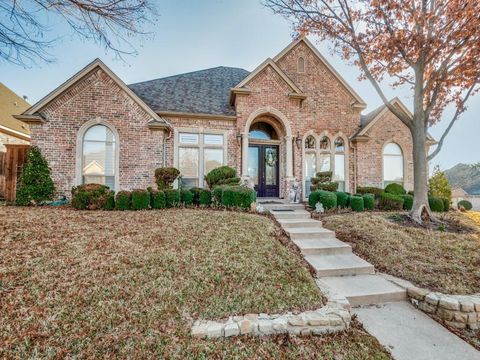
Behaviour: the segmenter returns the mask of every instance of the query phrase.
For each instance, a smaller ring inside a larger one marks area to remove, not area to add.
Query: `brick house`
[[[173,165],[181,171],[183,186],[204,186],[203,176],[210,170],[223,164],[235,167],[242,178],[254,180],[259,197],[285,197],[292,182],[297,179],[301,185],[304,198],[309,194],[309,178],[317,171],[332,170],[342,190],[353,192],[358,185],[383,186],[390,182],[400,182],[409,190],[413,185],[412,142],[408,128],[383,105],[364,116],[365,103],[305,37],[293,42],[273,58],[268,59],[251,72],[239,68],[220,67],[127,85],[98,59],[91,63],[18,117],[30,124],[32,144],[39,146],[50,164],[58,192],[68,195],[72,186],[86,182],[105,183],[115,190],[145,188],[154,184],[154,168]],[[411,116],[407,108],[396,98],[391,103]]]

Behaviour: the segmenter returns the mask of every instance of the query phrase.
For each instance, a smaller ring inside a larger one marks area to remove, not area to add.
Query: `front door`
[[[248,172],[251,179],[253,180],[257,194],[257,197],[279,197],[279,147],[276,145],[252,144],[249,147]]]

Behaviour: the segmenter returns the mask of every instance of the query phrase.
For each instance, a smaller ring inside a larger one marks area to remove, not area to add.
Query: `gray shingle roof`
[[[386,105],[382,104],[382,105],[378,107],[372,111],[367,114],[363,115],[361,115],[361,127],[363,128],[367,125],[374,119],[378,116],[377,115],[385,109]]]
[[[214,68],[157,79],[128,85],[128,87],[156,112],[164,111],[211,114],[216,115],[235,115],[235,109],[229,104],[230,89],[234,87],[244,79],[250,73],[244,69],[227,67],[216,67]]]

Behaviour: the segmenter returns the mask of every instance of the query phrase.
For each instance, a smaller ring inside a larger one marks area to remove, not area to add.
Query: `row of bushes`
[[[212,205],[230,208],[241,208],[248,209],[256,200],[256,195],[254,190],[241,186],[220,185],[214,188],[213,192],[207,189],[197,188],[179,190],[171,189],[166,189],[157,191],[150,188],[146,190],[140,189],[129,191],[121,191],[116,194],[105,185],[95,184],[86,184],[72,188],[72,206],[77,209],[82,210],[96,210],[100,209],[109,210],[134,210],[159,209],[183,206],[198,206],[207,207]]]

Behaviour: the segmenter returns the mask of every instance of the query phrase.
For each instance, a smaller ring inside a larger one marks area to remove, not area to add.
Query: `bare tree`
[[[143,24],[150,21],[155,11],[149,0],[0,0],[0,58],[9,63],[25,66],[43,61],[48,62],[53,60],[48,51],[59,38],[51,36],[52,30],[48,23],[47,17],[52,14],[63,20],[80,37],[94,41],[113,51],[118,55],[135,53],[135,49],[129,40],[133,35],[146,34],[140,29]]]
[[[428,203],[428,177],[427,162],[441,150],[445,138],[466,108],[467,101],[480,90],[480,1],[476,0],[263,0],[266,6],[291,21],[297,34],[311,34],[331,43],[333,50],[345,59],[352,60],[360,69],[364,78],[369,80],[384,103],[411,131],[413,142],[414,176],[414,203],[410,216],[418,222],[432,217]],[[388,101],[380,84],[387,77],[393,78],[393,87],[404,86],[411,90],[413,118],[408,117]],[[426,143],[428,127],[440,121],[445,108],[450,105],[456,106],[456,110],[434,151],[428,156]]]

